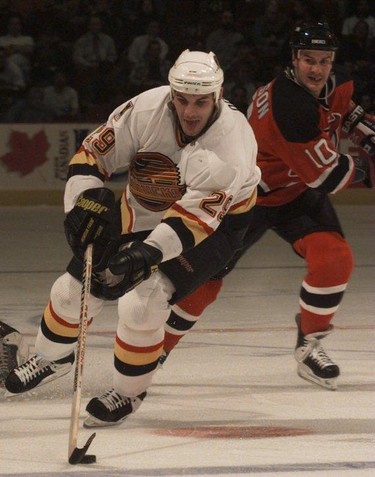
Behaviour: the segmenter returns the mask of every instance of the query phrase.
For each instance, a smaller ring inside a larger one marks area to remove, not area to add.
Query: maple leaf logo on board
[[[7,167],[8,171],[13,172],[19,172],[22,177],[33,172],[35,168],[45,163],[48,159],[46,154],[50,146],[46,134],[42,131],[37,133],[31,138],[24,132],[13,131],[10,133],[8,143],[11,151],[0,157],[0,159]]]

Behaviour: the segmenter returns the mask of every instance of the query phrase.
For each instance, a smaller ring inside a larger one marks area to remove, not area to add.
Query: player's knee
[[[173,294],[174,288],[170,280],[163,274],[154,273],[148,280],[141,283],[133,290],[121,297],[118,302],[118,312],[120,325],[132,330],[140,332],[151,332],[157,330],[162,329],[169,316],[171,307],[169,304],[169,300]]]
[[[323,255],[323,264],[324,268],[336,272],[337,275],[341,276],[343,280],[347,281],[354,267],[354,261],[352,252],[346,240],[338,234],[327,234],[329,238],[325,240],[326,246]]]
[[[336,283],[338,282],[343,283],[347,282],[352,272],[354,265],[354,260],[351,248],[346,240],[339,233],[325,232],[310,235],[304,238],[306,249],[306,259],[311,272],[322,276],[326,276],[327,280],[331,280]]]
[[[182,300],[181,300],[176,304],[179,308],[193,316],[200,316],[207,307],[216,300],[218,294],[222,286],[223,279],[208,281],[202,285],[196,290],[191,294]]]
[[[82,284],[68,273],[65,273],[58,278],[54,283],[51,289],[50,297],[52,306],[57,315],[67,318],[72,317],[70,318],[78,319],[81,305],[81,294]],[[90,296],[88,313],[90,317],[95,316],[103,309],[103,301],[91,296]]]

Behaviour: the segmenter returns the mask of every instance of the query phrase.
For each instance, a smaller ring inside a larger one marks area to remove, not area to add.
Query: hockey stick
[[[68,459],[70,464],[78,464],[80,463],[87,464],[96,462],[96,455],[86,455],[87,450],[96,434],[95,432],[90,436],[83,448],[78,448],[77,443],[79,419],[81,400],[83,368],[86,344],[88,324],[88,305],[91,283],[92,263],[93,245],[89,244],[85,252],[82,283],[79,330],[74,379],[73,394],[70,423],[69,444],[69,452]]]

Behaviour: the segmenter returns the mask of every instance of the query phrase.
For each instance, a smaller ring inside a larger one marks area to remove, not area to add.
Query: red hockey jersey
[[[263,173],[258,189],[257,205],[274,206],[288,203],[308,188],[316,188],[329,193],[334,193],[349,186],[354,174],[354,163],[351,156],[340,154],[338,148],[343,118],[348,111],[353,91],[353,82],[344,79],[332,74],[327,83],[320,99],[315,98],[311,93],[295,81],[291,70],[287,69],[268,84],[258,89],[254,96],[249,109],[249,122],[253,129],[258,143],[257,163]]]

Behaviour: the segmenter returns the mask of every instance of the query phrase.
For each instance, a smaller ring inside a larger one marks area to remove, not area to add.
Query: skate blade
[[[120,420],[115,422],[101,421],[103,420],[98,419],[93,416],[89,414],[85,419],[83,423],[83,427],[86,428],[110,427],[116,426],[122,424],[125,420],[126,418]]]
[[[9,391],[4,387],[5,388],[1,388],[1,397],[6,399],[9,398],[13,400],[17,399],[15,398],[29,399],[35,396],[36,393],[31,390],[25,392],[19,393],[13,393]]]
[[[317,376],[312,373],[307,372],[298,368],[297,370],[297,374],[303,379],[318,385],[324,388],[332,391],[336,391],[337,389],[337,378],[321,378]]]

